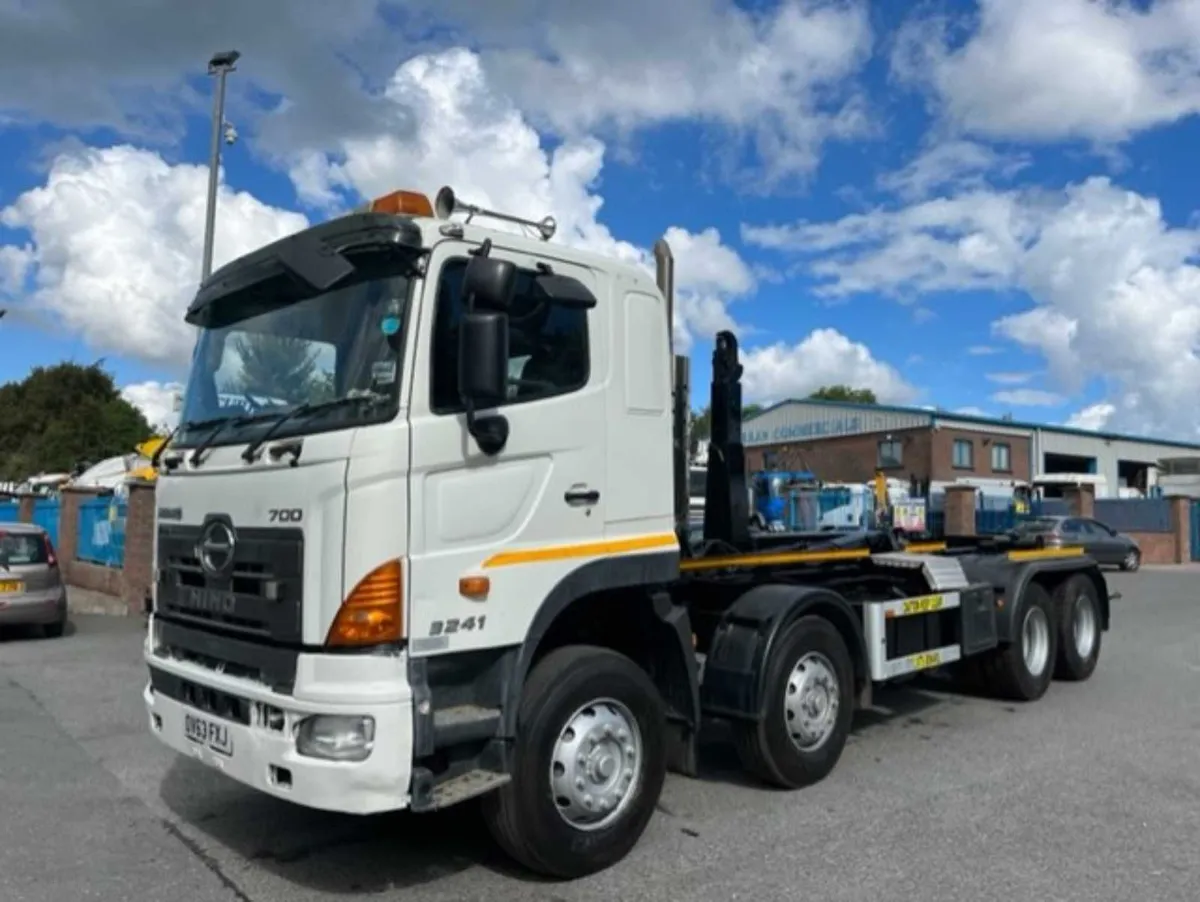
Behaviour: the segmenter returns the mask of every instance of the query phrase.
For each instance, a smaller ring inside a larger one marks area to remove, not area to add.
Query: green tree
[[[225,387],[226,391],[298,403],[312,399],[315,394],[319,394],[314,383],[325,381],[325,376],[316,365],[317,351],[306,340],[284,336],[260,334],[239,336],[231,342],[241,362],[239,375]]]
[[[98,362],[89,366],[72,363],[34,368],[24,381],[0,385],[0,481],[19,481],[39,472],[66,472],[85,461],[93,463],[120,454],[131,453],[136,445],[151,436],[152,429],[138,409],[121,397],[112,376]]]
[[[838,384],[836,385],[824,386],[809,395],[808,399],[861,404],[877,404],[878,400],[874,392],[866,388],[854,388],[848,385]]]

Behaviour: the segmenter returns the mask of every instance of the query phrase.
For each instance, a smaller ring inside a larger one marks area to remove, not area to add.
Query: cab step
[[[467,704],[435,710],[433,714],[433,740],[434,748],[445,748],[469,742],[491,739],[497,735],[501,721],[501,713],[499,709]]]
[[[431,786],[428,791],[413,799],[412,810],[419,812],[427,812],[449,807],[502,786],[511,781],[511,775],[476,768]]]

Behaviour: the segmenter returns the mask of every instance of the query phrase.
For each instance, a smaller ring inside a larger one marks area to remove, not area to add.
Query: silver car
[[[1036,540],[1046,547],[1079,546],[1100,565],[1118,565],[1121,570],[1134,571],[1141,565],[1142,553],[1139,545],[1132,537],[1119,533],[1098,520],[1082,517],[1055,515],[1033,517],[1019,522],[1011,533],[1019,538]]]
[[[67,598],[66,589],[50,537],[42,527],[27,523],[0,523],[0,626],[17,625],[38,625],[47,637],[55,638],[63,634],[67,620]]]

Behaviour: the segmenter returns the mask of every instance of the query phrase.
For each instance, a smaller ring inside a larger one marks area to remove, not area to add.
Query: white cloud
[[[1090,405],[1071,415],[1065,423],[1067,427],[1098,431],[1104,429],[1116,411],[1115,405],[1105,402]]]
[[[744,367],[743,390],[747,401],[806,396],[826,385],[847,385],[853,388],[872,390],[881,403],[909,403],[917,397],[917,391],[891,366],[874,358],[866,345],[853,341],[834,329],[816,329],[799,343],[791,346],[783,342],[760,347],[741,350],[741,361]]]
[[[962,140],[949,140],[930,145],[900,170],[886,174],[878,179],[879,187],[908,201],[923,199],[938,189],[952,188],[962,190],[982,187],[987,184],[987,177],[1011,178],[1031,163],[1027,155],[1006,155],[978,143]]]
[[[1060,406],[1066,400],[1062,395],[1044,390],[1028,388],[1019,388],[997,392],[992,395],[992,401],[1001,404],[1021,407]]]
[[[336,154],[305,153],[295,159],[290,173],[299,191],[313,202],[339,206],[354,198],[376,196],[403,186],[433,195],[442,185],[451,185],[460,199],[537,221],[551,213],[559,225],[554,240],[652,268],[652,251],[616,238],[598,219],[604,200],[595,190],[604,163],[605,145],[591,136],[569,140],[548,152],[541,137],[510,98],[494,90],[478,54],[458,49],[409,59],[396,72],[383,93],[391,103],[394,128],[387,125],[374,137],[345,140]],[[755,290],[757,280],[749,267],[712,227],[694,234],[675,226],[663,230],[676,258],[677,339],[684,350],[696,335],[709,336],[719,328],[739,328],[726,311],[726,304]],[[489,219],[489,227],[510,228]]]
[[[747,138],[759,165],[762,186],[815,170],[825,141],[859,135],[872,130],[860,96],[848,90],[848,81],[868,60],[872,38],[867,4],[851,0],[784,0],[772,9],[750,12],[724,0],[616,0],[596,7],[526,0],[523,20],[515,10],[505,10],[506,19],[533,22],[533,36],[518,32],[517,41],[484,54],[488,72],[522,107],[568,136],[611,125],[623,132],[648,124],[688,120],[715,123]],[[470,10],[473,31],[489,34],[488,26],[477,22],[479,3],[450,3]]]
[[[141,411],[152,428],[169,431],[177,424],[179,415],[175,408],[176,397],[184,390],[181,383],[173,382],[147,381],[128,385],[121,389],[121,396],[127,401]]]
[[[23,286],[29,270],[33,263],[33,253],[30,247],[0,246],[0,296],[18,293]]]
[[[878,208],[831,222],[743,228],[748,240],[817,260],[806,267],[825,280],[822,292],[833,295],[984,289],[1024,291],[1036,304],[1028,310],[999,319],[993,326],[995,333],[1044,355],[1055,387],[1072,394],[1094,379],[1111,387],[1111,428],[1191,439],[1200,435],[1200,309],[1200,231],[1170,226],[1156,200],[1119,188],[1106,178],[1092,178],[1059,191],[1035,190],[999,192],[979,190],[893,209]]]
[[[742,226],[742,240],[760,247],[803,254],[812,259],[806,270],[824,283],[816,290],[826,296],[844,296],[868,290],[900,295],[918,291],[929,291],[1000,288],[1008,282],[1027,241],[1036,233],[1035,211],[1022,205],[1018,196],[979,189],[949,197],[933,199],[897,209],[876,208],[831,222],[815,223],[804,221],[788,225]]]
[[[987,380],[1000,385],[1022,385],[1026,383],[1033,377],[1034,373],[1024,372],[997,372],[984,374]]]
[[[0,225],[29,232],[30,240],[25,256],[34,291],[16,303],[26,308],[35,307],[55,315],[65,327],[99,349],[177,369],[187,364],[195,332],[181,318],[199,283],[207,177],[206,167],[168,164],[158,154],[126,145],[102,149],[80,149],[55,158],[44,185],[26,192],[0,213]],[[304,216],[270,207],[248,194],[222,187],[219,194],[214,266],[307,225]]]
[[[985,137],[1050,141],[1080,139],[1103,143],[1120,142],[1139,132],[1200,112],[1200,5],[1192,0],[1163,0],[1148,6],[1120,0],[980,0],[978,26],[964,43],[943,17],[917,20],[901,31],[892,67],[904,79],[928,89],[937,108],[951,128]]]
[[[813,171],[825,142],[872,129],[863,100],[847,81],[866,63],[873,42],[865,0],[783,0],[770,10],[746,11],[732,0],[615,0],[595,5],[528,0],[344,0],[334,16],[320,0],[261,3],[223,0],[187,5],[115,0],[96,5],[73,0],[0,0],[5,25],[0,31],[0,53],[21,77],[0,84],[0,108],[18,121],[48,121],[71,128],[112,127],[123,137],[175,140],[188,113],[204,115],[208,96],[203,67],[213,51],[236,47],[244,53],[230,84],[230,115],[268,156],[302,148],[327,151],[349,136],[369,137],[395,118],[389,101],[376,92],[405,58],[460,45],[481,51],[491,81],[544,126],[572,139],[602,128],[626,138],[633,130],[670,121],[696,121],[719,129],[733,158],[760,162],[765,182]],[[412,136],[411,127],[400,123],[402,137]]]
[[[954,413],[965,416],[984,417],[989,416],[987,412],[976,406],[966,406],[954,409]]]
[[[178,369],[187,362],[194,334],[181,318],[198,281],[207,172],[203,166],[170,165],[155,153],[125,145],[106,149],[73,148],[54,159],[44,186],[25,192],[0,214],[0,224],[29,232],[28,245],[0,248],[6,273],[33,276],[35,291],[18,304],[48,311],[98,349]],[[560,227],[555,239],[652,269],[652,252],[617,238],[598,219],[604,200],[595,190],[603,164],[605,145],[587,137],[546,150],[539,135],[509,99],[492,91],[477,55],[457,49],[439,55],[417,57],[402,65],[386,89],[395,123],[386,122],[376,137],[347,139],[336,157],[309,152],[295,159],[292,174],[298,189],[335,206],[404,186],[432,193],[448,183],[468,201],[537,219],[552,211]],[[694,337],[729,327],[744,335],[754,331],[733,321],[726,305],[755,291],[757,279],[749,267],[712,227],[694,233],[670,225],[663,231],[676,257],[676,332],[680,350],[687,351]],[[221,187],[214,265],[306,226],[306,218]],[[402,121],[418,127],[414,137],[401,127]]]
[[[208,0],[203,4],[146,3],[141,0],[108,0],[101,4],[71,0],[0,0],[0,49],[7,66],[22,77],[0,80],[0,109],[17,121],[46,121],[69,128],[111,127],[126,138],[175,140],[183,130],[187,113],[204,115],[209,107],[207,84],[196,90],[212,52],[237,47],[244,56],[230,82],[230,116],[242,126],[261,109],[263,95],[272,109],[285,97],[284,111],[266,117],[271,143],[288,144],[330,133],[354,132],[372,123],[372,103],[361,89],[363,81],[390,70],[406,42],[386,27],[381,0],[343,0],[331,16],[328,4],[309,0],[250,4],[237,0]]]

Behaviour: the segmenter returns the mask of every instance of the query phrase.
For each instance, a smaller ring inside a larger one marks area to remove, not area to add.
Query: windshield
[[[400,352],[403,345],[411,284],[406,266],[401,274],[379,272],[375,273],[336,290],[290,302],[286,297],[264,311],[261,298],[255,298],[251,316],[228,325],[202,330],[196,346],[184,396],[180,430],[173,444],[178,447],[194,446],[211,436],[214,421],[249,416],[250,422],[229,422],[212,444],[223,445],[252,441],[289,409],[371,391],[386,398],[387,403],[333,407],[318,416],[297,418],[279,426],[272,438],[343,428],[385,420],[393,416],[398,405]]]

